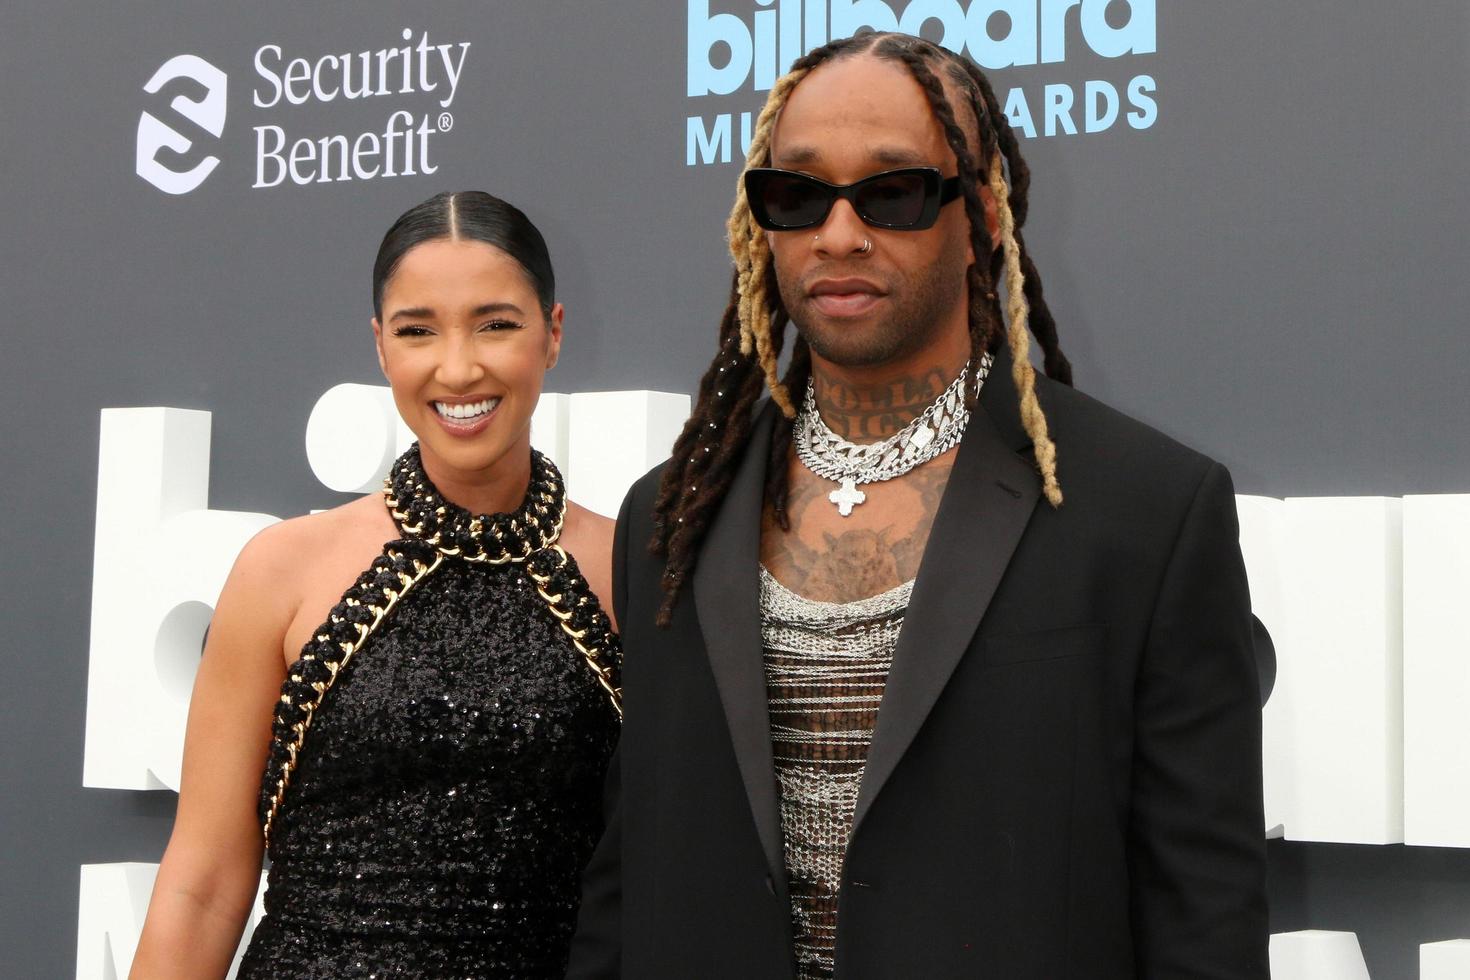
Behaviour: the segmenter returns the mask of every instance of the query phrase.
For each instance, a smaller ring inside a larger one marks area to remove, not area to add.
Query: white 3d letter
[[[124,789],[177,789],[187,708],[205,631],[229,569],[246,540],[278,518],[260,514],[208,510],[210,416],[207,412],[162,408],[102,410],[83,785]]]
[[[143,863],[81,865],[76,980],[116,980],[129,975],[159,865]],[[265,877],[262,873],[254,904],[228,975],[234,978],[241,957],[253,931],[263,915]]]
[[[1420,947],[1420,980],[1463,980],[1470,975],[1470,940],[1460,939],[1426,944]]]
[[[690,401],[687,395],[647,391],[572,394],[567,477],[568,495],[587,508],[604,516],[615,517],[630,485],[654,465],[666,459],[689,414]]]
[[[1356,935],[1352,933],[1308,930],[1274,935],[1270,938],[1270,971],[1272,980],[1370,980]]]
[[[1470,702],[1470,620],[1465,612],[1470,585],[1470,495],[1406,496],[1403,520],[1404,597],[1405,841],[1411,845],[1470,847]],[[1470,976],[1470,969],[1457,975]]]
[[[1276,685],[1264,717],[1267,830],[1283,827],[1287,839],[1369,844],[1397,843],[1403,841],[1402,502],[1391,498],[1291,498],[1284,501],[1240,497],[1241,537],[1257,613],[1273,635],[1278,665]]]

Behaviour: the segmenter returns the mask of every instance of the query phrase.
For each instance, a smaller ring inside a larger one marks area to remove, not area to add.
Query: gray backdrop
[[[331,383],[378,380],[368,332],[370,264],[379,236],[397,213],[440,189],[486,188],[524,206],[549,238],[568,315],[564,358],[548,384],[559,391],[638,388],[690,391],[709,356],[729,280],[721,233],[739,163],[686,166],[686,118],[759,108],[750,82],[730,96],[686,96],[686,5],[681,1],[265,3],[9,4],[2,25],[0,293],[7,319],[0,373],[5,423],[3,648],[0,941],[7,977],[63,977],[74,969],[78,864],[159,859],[171,824],[173,794],[84,789],[81,783],[99,408],[148,404],[213,411],[212,507],[289,515],[340,501],[312,478],[301,445],[310,406]],[[998,87],[1022,86],[1039,121],[1042,86],[1153,76],[1159,116],[1153,126],[1026,141],[1035,179],[1028,235],[1080,387],[1223,460],[1243,493],[1347,495],[1470,491],[1470,425],[1466,425],[1466,150],[1470,9],[1462,0],[1160,2],[1157,53],[1107,60],[1078,47],[1074,19],[1067,61],[996,72]],[[380,130],[391,111],[438,114],[437,97],[419,94],[258,109],[252,102],[255,51],[274,42],[291,58],[392,47],[406,27],[436,43],[472,42],[451,112],[454,129],[429,137],[436,174],[253,189],[256,125],[281,125],[292,138]],[[1273,843],[1273,931],[1312,927],[1357,930],[1377,979],[1417,976],[1418,943],[1470,934],[1470,851]],[[221,140],[183,124],[167,105],[186,83],[147,96],[142,85],[171,56],[195,53],[229,75],[228,116]],[[215,152],[223,162],[195,192],[170,197],[134,174],[138,120],[148,109],[196,142],[177,170]],[[751,18],[755,3],[717,0],[712,9]],[[1110,24],[1127,20],[1127,3],[1108,8]]]

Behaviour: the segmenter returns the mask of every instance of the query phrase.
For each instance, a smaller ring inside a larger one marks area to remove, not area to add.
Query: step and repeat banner
[[[1226,462],[1235,476],[1257,613],[1271,630],[1280,664],[1265,719],[1274,970],[1278,980],[1470,977],[1470,624],[1462,609],[1470,574],[1469,262],[1470,7],[1459,0],[1202,4],[1165,0],[662,0],[292,4],[30,4],[5,12],[0,291],[8,316],[0,365],[7,467],[3,618],[4,858],[0,920],[6,977],[124,976],[176,801],[180,733],[200,643],[223,577],[244,539],[276,519],[340,503],[373,485],[406,437],[381,386],[370,333],[370,268],[379,238],[399,212],[441,190],[486,189],[521,206],[546,234],[567,312],[564,351],[536,420],[536,441],[564,465],[572,495],[612,513],[626,484],[665,453],[712,349],[729,282],[722,228],[757,112],[781,68],[812,46],[866,29],[906,30],[967,53],[989,71],[1033,170],[1029,239],[1080,388]]]

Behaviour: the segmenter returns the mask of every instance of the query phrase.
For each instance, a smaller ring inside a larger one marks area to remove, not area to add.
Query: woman
[[[274,526],[245,547],[221,595],[197,679],[190,713],[177,821],[156,882],[132,977],[220,977],[226,973],[256,891],[263,846],[271,858],[265,916],[242,961],[240,977],[562,977],[578,902],[580,872],[601,829],[599,788],[618,730],[618,643],[598,598],[609,596],[612,523],[566,501],[555,466],[530,448],[530,422],[546,372],[557,360],[564,321],[544,240],[522,212],[486,193],[439,194],[401,216],[384,238],[374,268],[374,339],[399,412],[420,441],[395,463],[383,493]]]

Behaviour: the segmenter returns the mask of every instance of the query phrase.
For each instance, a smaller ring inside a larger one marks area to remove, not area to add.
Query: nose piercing
[[[858,250],[860,254],[867,254],[872,251],[873,246],[870,240],[865,237],[862,247]],[[820,239],[820,234],[815,234],[813,237],[814,244],[818,243]]]

